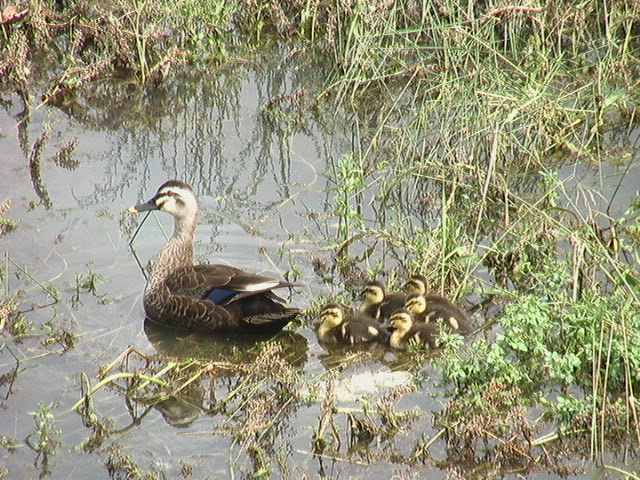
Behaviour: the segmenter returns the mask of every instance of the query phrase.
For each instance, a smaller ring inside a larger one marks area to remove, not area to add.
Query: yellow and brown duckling
[[[460,308],[447,299],[437,294],[432,294],[422,295],[417,293],[413,293],[406,298],[405,305],[406,309],[410,312],[417,323],[437,323],[439,319],[454,332],[465,336],[473,331],[470,322],[466,313]]]
[[[437,348],[436,341],[439,328],[436,323],[419,323],[415,322],[410,312],[404,308],[395,310],[390,319],[390,327],[392,331],[389,341],[390,346],[395,349],[402,350],[407,349],[411,340],[419,343],[431,349]]]
[[[403,307],[406,299],[406,295],[402,293],[392,292],[387,292],[383,283],[379,281],[371,281],[365,285],[360,295],[363,301],[360,310],[365,315],[383,322],[390,318],[391,314],[396,310]]]
[[[320,342],[333,344],[337,343],[348,344],[364,343],[375,341],[380,341],[385,342],[389,335],[387,331],[382,327],[378,321],[361,314],[345,314],[342,306],[336,303],[330,303],[325,306],[320,313],[320,317],[322,321],[317,332]]]
[[[416,293],[422,295],[426,295],[428,288],[428,282],[425,276],[420,274],[413,274],[404,285],[405,290],[410,294]]]

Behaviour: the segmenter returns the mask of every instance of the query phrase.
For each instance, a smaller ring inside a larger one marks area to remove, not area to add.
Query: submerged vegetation
[[[473,308],[479,332],[463,345],[453,337],[437,356],[411,351],[394,367],[413,371],[413,380],[374,400],[365,396],[355,409],[344,409],[337,403],[338,376],[354,363],[370,361],[367,353],[346,354],[317,379],[323,392],[315,391],[276,341],[260,344],[253,364],[221,359],[151,357],[129,349],[101,371],[97,383],[82,374],[82,399],[74,406],[91,435],[80,445],[86,453],[103,449],[106,468],[114,478],[149,478],[118,443],[105,444],[110,435],[120,438],[154,408],[168,421],[186,425],[202,413],[215,419],[215,433],[229,439],[229,471],[241,470],[239,457],[245,452],[252,463],[248,477],[297,476],[276,446],[284,434],[277,423],[303,406],[314,405],[318,417],[308,433],[309,454],[334,461],[345,458],[356,464],[430,465],[447,470],[449,478],[473,478],[546,468],[560,475],[571,472],[561,460],[576,454],[606,464],[606,453],[640,446],[639,404],[640,372],[640,193],[630,200],[617,197],[620,185],[638,170],[640,113],[640,2],[598,0],[511,3],[480,1],[234,0],[71,2],[32,0],[3,13],[0,24],[0,94],[4,99],[15,91],[23,103],[20,122],[26,121],[36,100],[90,123],[117,123],[136,115],[146,120],[144,94],[131,101],[131,91],[163,90],[182,77],[227,67],[259,57],[259,47],[282,45],[286,63],[309,71],[313,82],[295,84],[292,92],[276,95],[264,106],[262,120],[286,140],[315,120],[327,128],[336,112],[349,118],[351,146],[341,157],[327,159],[326,214],[334,221],[316,223],[327,249],[313,254],[313,268],[320,279],[350,295],[366,277],[380,277],[394,285],[407,273],[421,272],[435,290]],[[2,327],[17,343],[34,331],[14,293],[6,291],[0,305]],[[49,406],[42,404],[33,415],[38,428],[37,451],[45,473],[59,443]],[[400,405],[404,399],[427,394],[426,377],[438,380],[447,393],[443,408],[433,415]],[[23,137],[34,187],[44,208],[52,206],[40,174],[42,146],[51,132],[46,124],[31,148]],[[578,164],[600,169],[600,185],[609,184],[608,169],[624,171],[610,197],[574,181],[571,167]],[[96,290],[106,277],[91,270],[77,273],[69,302],[76,309],[91,295],[109,304]],[[128,425],[114,425],[114,419],[98,413],[95,402],[104,388],[121,396],[131,418]],[[394,443],[395,436],[411,430],[419,420],[436,430],[415,440],[410,452]],[[66,350],[74,348],[74,336],[61,327],[44,323],[47,335]],[[64,168],[75,169],[75,139],[63,144],[53,161]],[[20,225],[8,217],[9,200],[0,203],[0,238]],[[118,118],[94,113],[104,98],[121,107]],[[429,449],[438,441],[444,444],[448,460],[436,460]],[[48,284],[43,295],[57,303],[61,296]],[[3,376],[1,385],[13,383],[19,367]],[[183,476],[190,476],[194,466],[183,464]],[[158,107],[169,116],[173,105]]]

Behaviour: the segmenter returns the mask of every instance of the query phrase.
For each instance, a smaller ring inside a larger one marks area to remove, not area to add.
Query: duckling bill
[[[290,288],[296,285],[289,282],[265,276],[249,273],[235,267],[226,265],[193,264],[194,238],[200,212],[198,202],[191,186],[179,180],[170,180],[163,184],[149,201],[129,208],[130,213],[158,210],[169,213],[174,219],[174,233],[158,255],[144,291],[143,302],[147,318],[156,323],[174,328],[212,332],[268,333],[280,330],[299,314],[299,309],[287,307],[273,291],[280,288]]]

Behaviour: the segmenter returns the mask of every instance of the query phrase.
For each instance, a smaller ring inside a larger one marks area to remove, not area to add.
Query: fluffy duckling
[[[416,293],[422,295],[426,295],[428,287],[428,282],[425,276],[420,274],[413,274],[409,279],[404,286],[405,290],[410,294]]]
[[[322,343],[329,343],[333,344],[338,343],[349,344],[362,343],[374,341],[385,341],[388,337],[388,333],[376,320],[360,314],[345,314],[343,309],[338,303],[330,303],[323,308],[320,314],[322,322],[319,327],[317,332],[319,339]]]
[[[423,295],[415,293],[408,296],[405,302],[405,308],[412,314],[415,321],[421,323],[434,323],[441,319],[450,327],[453,332],[466,335],[472,332],[472,328],[469,320],[465,312],[447,299],[437,294],[431,294]]]
[[[406,299],[406,295],[401,293],[391,292],[387,292],[383,283],[379,281],[371,281],[365,285],[360,295],[363,301],[360,312],[372,318],[377,319],[381,322],[386,321],[396,309],[403,307]]]
[[[389,341],[391,347],[400,350],[406,350],[409,345],[409,340],[413,340],[422,344],[431,349],[436,348],[436,338],[438,334],[438,325],[434,323],[415,323],[410,312],[405,307],[397,310],[390,316],[390,321],[392,332]]]

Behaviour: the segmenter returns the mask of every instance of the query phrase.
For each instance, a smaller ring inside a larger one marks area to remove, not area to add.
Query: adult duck
[[[295,286],[291,283],[260,275],[252,274],[228,265],[193,264],[194,237],[199,218],[199,204],[191,186],[179,180],[170,180],[163,184],[149,201],[130,208],[131,213],[158,210],[166,212],[174,217],[174,233],[158,255],[144,291],[143,302],[147,318],[156,323],[180,329],[215,332],[266,333],[279,331],[299,314],[299,309],[285,307],[282,299],[273,293],[274,289]]]

